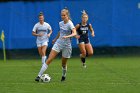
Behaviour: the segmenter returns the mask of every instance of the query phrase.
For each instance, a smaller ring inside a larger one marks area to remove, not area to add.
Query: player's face
[[[87,15],[83,15],[82,18],[82,22],[85,22],[85,24],[88,20],[88,16]]]
[[[44,16],[39,16],[39,20],[40,22],[44,22]]]
[[[65,11],[62,11],[61,13],[61,17],[63,21],[68,20],[68,16]]]

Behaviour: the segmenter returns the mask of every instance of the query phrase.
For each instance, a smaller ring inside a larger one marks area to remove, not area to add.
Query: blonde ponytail
[[[88,15],[84,9],[82,12],[81,10],[82,16],[82,18],[85,14],[88,18]]]

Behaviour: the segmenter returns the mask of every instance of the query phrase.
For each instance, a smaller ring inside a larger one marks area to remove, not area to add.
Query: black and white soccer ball
[[[43,74],[40,78],[42,82],[46,83],[50,82],[51,78],[48,74]]]

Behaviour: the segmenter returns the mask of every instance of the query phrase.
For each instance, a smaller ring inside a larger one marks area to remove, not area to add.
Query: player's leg
[[[65,81],[67,69],[67,61],[71,56],[72,51],[72,47],[71,46],[67,46],[69,47],[66,47],[62,49],[62,76],[61,81]]]
[[[86,54],[85,43],[83,39],[77,39],[77,43],[81,53],[80,56],[81,57],[85,58],[86,56]]]
[[[88,55],[86,56],[92,56],[93,54],[93,49],[91,44],[89,43],[87,44],[85,44],[85,45],[87,52]]]
[[[35,81],[39,81],[41,76],[45,71],[48,67],[48,66],[57,55],[59,53],[57,52],[56,51],[52,49],[46,62],[46,63],[43,64],[41,68],[39,73],[38,74],[38,75],[35,80]]]
[[[48,44],[48,42],[44,42],[42,45],[42,64],[45,63],[46,57],[46,52]]]
[[[38,52],[41,57],[42,57],[42,50],[41,45],[38,44],[37,46],[38,48]]]
[[[62,76],[61,81],[64,81],[66,77],[67,67],[67,62],[68,58],[66,58],[62,57]]]
[[[84,43],[80,43],[78,46],[80,50],[81,53],[80,56],[81,57],[85,58],[86,57],[86,53],[85,44]]]
[[[42,56],[42,50],[41,43],[37,43],[38,51],[38,52],[40,56],[41,58]],[[42,64],[43,64],[43,63],[42,62]]]
[[[86,59],[86,51],[85,44],[83,43],[81,43],[78,45],[81,53],[80,56],[83,66],[86,67],[85,63]]]
[[[39,81],[41,76],[45,71],[48,67],[48,66],[57,55],[60,51],[59,46],[56,44],[55,43],[52,49],[46,62],[46,63],[43,64],[41,68],[39,73],[38,74],[38,75],[35,80],[35,81]]]

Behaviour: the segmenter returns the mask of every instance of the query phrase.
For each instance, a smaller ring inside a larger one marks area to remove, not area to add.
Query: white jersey
[[[36,43],[38,43],[49,42],[49,38],[47,37],[48,31],[48,30],[52,30],[51,26],[47,23],[45,21],[42,26],[40,23],[41,22],[39,22],[34,25],[36,26],[34,26],[32,31],[37,33],[38,34],[43,33],[43,36],[39,37],[38,35],[37,38]]]
[[[64,21],[59,22],[60,31],[60,35],[56,42],[58,44],[69,46],[71,46],[71,38],[68,38],[64,39],[61,37],[66,36],[67,36],[71,34],[72,32],[70,31],[74,28],[75,28],[71,20],[69,20],[65,25]]]

